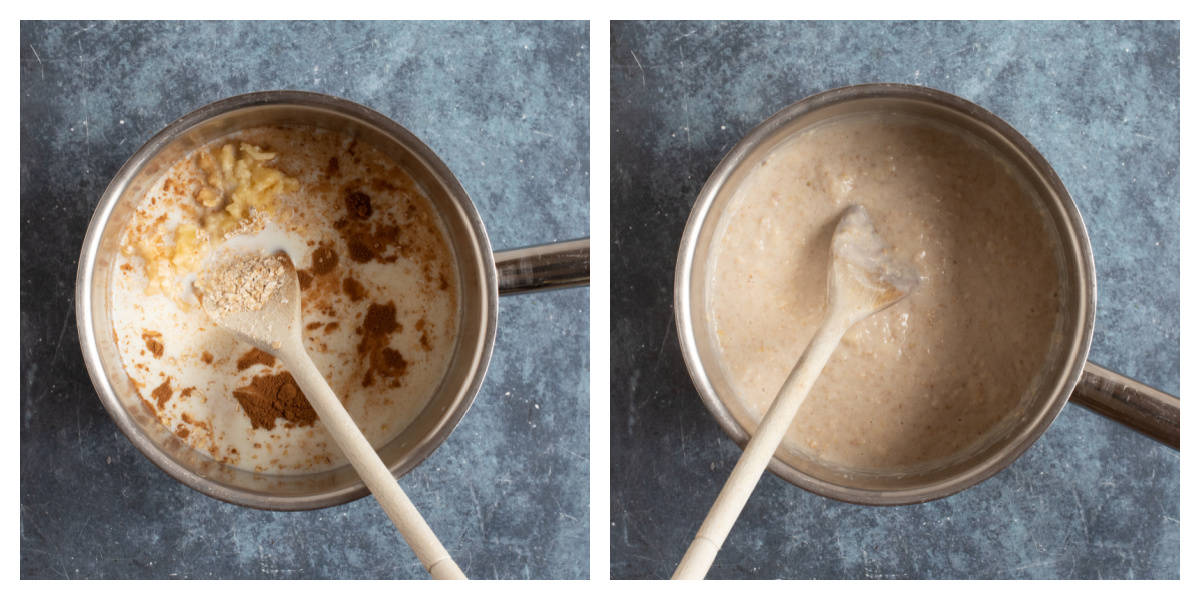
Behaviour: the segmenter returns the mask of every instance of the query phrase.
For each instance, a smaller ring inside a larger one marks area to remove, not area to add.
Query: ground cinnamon
[[[400,230],[398,226],[391,224],[382,224],[376,223],[373,229],[369,224],[357,223],[347,223],[341,231],[346,242],[351,259],[359,263],[365,263],[374,260],[381,263],[394,263],[399,257],[398,251]]]
[[[275,361],[274,356],[257,348],[252,348],[237,360],[237,370],[241,371],[257,364],[261,364],[270,367],[274,365]]]
[[[351,301],[356,302],[362,299],[366,296],[366,291],[363,285],[358,281],[352,277],[346,277],[343,281],[343,290],[346,295]]]
[[[307,270],[298,270],[297,273],[299,286],[301,290],[306,290],[310,286],[314,276]]]
[[[161,358],[164,352],[164,345],[162,342],[162,334],[156,331],[147,330],[143,330],[142,336],[147,348],[155,358]]]
[[[329,245],[322,245],[312,252],[312,273],[315,277],[330,273],[337,266],[339,258],[336,252]]]
[[[429,340],[426,329],[427,323],[423,317],[418,319],[415,325],[416,329],[421,332],[419,342],[425,351],[432,351],[432,346]]]
[[[379,222],[381,219],[369,220],[374,213],[369,195],[357,188],[343,189],[343,198],[347,216],[338,219],[334,224],[341,234],[346,244],[350,259],[358,263],[366,263],[373,260],[383,263],[393,263],[399,258],[400,238],[400,229],[392,217],[386,213],[382,213],[385,222]]]
[[[390,336],[393,332],[402,331],[403,327],[396,320],[396,308],[394,302],[389,301],[386,305],[374,303],[370,305],[359,330],[362,337],[357,349],[359,355],[364,358],[368,366],[362,381],[363,388],[373,385],[376,374],[384,378],[390,378],[392,387],[399,385],[398,378],[405,374],[408,362],[399,352],[389,347]]]
[[[274,429],[277,419],[283,419],[293,426],[310,426],[317,419],[317,415],[289,372],[285,371],[276,374],[267,374],[254,377],[249,385],[234,390],[233,394],[250,420],[253,428]]]
[[[162,410],[170,399],[172,397],[173,391],[170,385],[170,377],[169,377],[151,392],[151,396],[156,400],[158,410]]]
[[[207,431],[211,431],[211,427],[207,421],[199,421],[186,412],[181,413],[181,419],[186,423],[196,428],[202,429]]]
[[[354,219],[363,220],[369,219],[373,212],[369,195],[359,190],[348,191],[344,196],[344,202],[348,215]]]

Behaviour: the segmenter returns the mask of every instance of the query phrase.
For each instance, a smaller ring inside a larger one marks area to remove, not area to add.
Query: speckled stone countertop
[[[372,498],[314,512],[280,513],[242,508],[208,498],[168,477],[135,449],[104,411],[83,365],[76,332],[73,296],[77,257],[89,219],[109,179],[136,148],[169,122],[206,103],[251,90],[290,88],[334,94],[366,105],[402,123],[437,152],[476,201],[495,249],[582,237],[588,235],[588,27],[586,23],[23,23],[20,34],[21,142],[21,577],[34,578],[422,578],[426,573]],[[588,576],[588,289],[575,289],[501,299],[499,332],[489,373],[473,407],[443,446],[400,482],[465,572],[475,578],[582,578]]]
[[[614,578],[669,578],[740,452],[701,404],[680,356],[672,310],[673,269],[683,227],[700,187],[724,154],[755,125],[792,102],[822,90],[850,84],[883,81],[922,84],[958,94],[1001,116],[1025,135],[1053,165],[1080,207],[1091,237],[1099,282],[1099,303],[1091,360],[1171,393],[1179,394],[1179,27],[1177,23],[613,23],[611,30],[612,373],[611,557]],[[862,507],[816,497],[770,474],[764,477],[709,573],[712,578],[1179,578],[1179,454],[1078,406],[1069,405],[1040,440],[1015,463],[990,480],[945,500],[899,508]]]

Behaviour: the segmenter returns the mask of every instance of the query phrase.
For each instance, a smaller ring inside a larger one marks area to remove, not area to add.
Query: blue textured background
[[[84,370],[76,336],[73,293],[77,254],[91,213],[109,179],[139,145],[172,120],[207,102],[253,90],[287,88],[326,92],[370,106],[406,126],[439,154],[477,203],[495,249],[587,236],[588,232],[588,30],[587,23],[23,23],[21,27],[21,576],[31,578],[273,578],[356,578],[425,577],[424,571],[372,498],[316,512],[278,513],[241,508],[208,498],[176,482],[152,465],[122,436],[102,407]],[[502,299],[499,332],[490,372],[473,408],[442,447],[401,481],[465,573],[476,578],[580,578],[588,576],[588,291],[578,289]]]
[[[1099,282],[1099,305],[1091,360],[1172,393],[1179,391],[1179,25],[1175,23],[659,23],[614,23],[611,28],[612,284],[612,576],[619,578],[669,577],[740,452],[703,408],[680,357],[671,308],[674,260],[686,217],[702,184],[725,152],[756,124],[793,101],[828,88],[877,80],[928,85],[963,96],[1006,119],[1043,152],[1078,203],[1092,239]],[[764,477],[709,574],[716,578],[1173,578],[1179,577],[1179,454],[1085,410],[1070,404],[1038,443],[998,476],[955,496],[923,505],[893,508],[862,507],[819,498],[770,475]]]

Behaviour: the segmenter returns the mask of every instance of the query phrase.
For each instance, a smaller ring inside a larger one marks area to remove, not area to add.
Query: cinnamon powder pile
[[[254,429],[274,429],[277,419],[281,418],[288,422],[284,427],[309,426],[317,419],[317,415],[289,372],[284,371],[277,374],[267,374],[254,377],[249,385],[234,390],[233,394],[250,420]]]

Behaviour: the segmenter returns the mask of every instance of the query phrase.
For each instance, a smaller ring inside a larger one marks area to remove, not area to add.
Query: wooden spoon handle
[[[781,388],[774,401],[748,443],[695,537],[673,575],[672,579],[703,579],[725,539],[787,431],[798,410],[847,329],[840,320],[828,319],[816,333]]]
[[[323,424],[428,572],[436,579],[467,579],[392,475],[315,366],[301,345],[299,351],[280,351],[280,357],[289,369]]]

